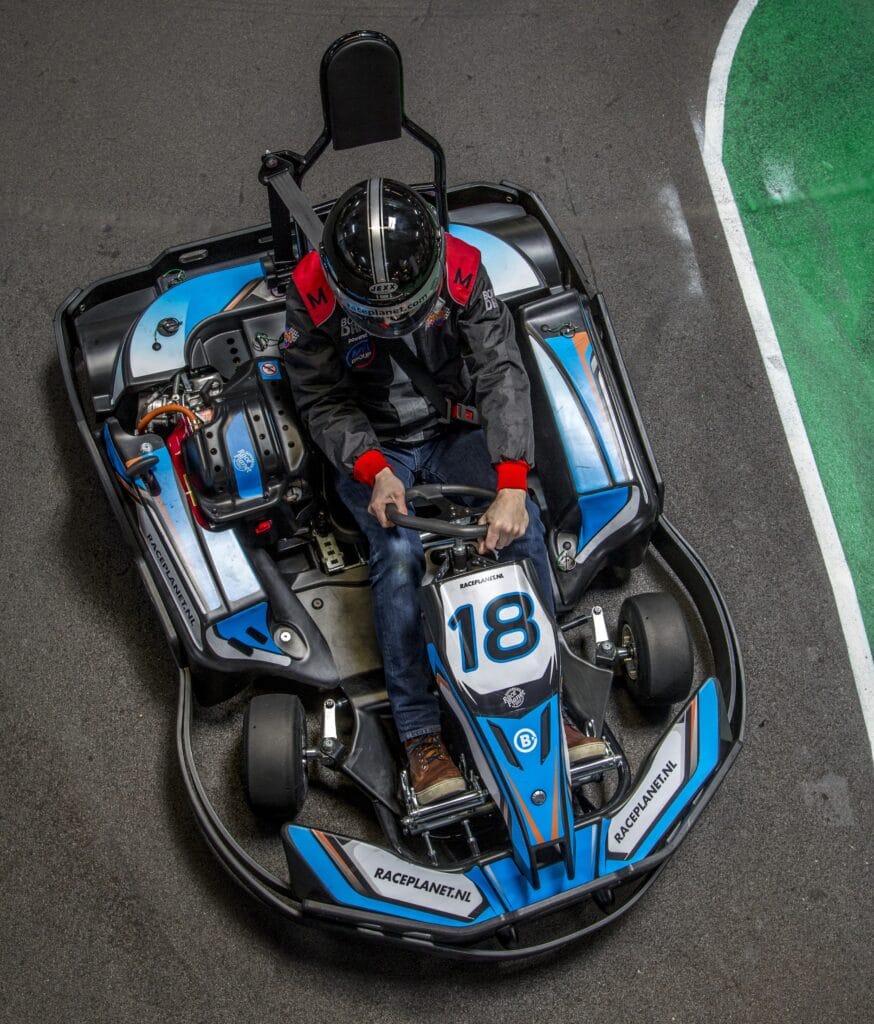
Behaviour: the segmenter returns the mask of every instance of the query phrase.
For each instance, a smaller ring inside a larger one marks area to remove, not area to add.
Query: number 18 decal
[[[529,594],[522,592],[513,592],[495,598],[486,605],[482,613],[484,631],[481,644],[489,661],[501,663],[525,657],[537,647],[540,639],[540,630],[533,618],[534,604]],[[448,626],[459,634],[462,667],[465,672],[474,672],[479,664],[479,643],[473,605],[465,604],[456,610],[448,621]]]

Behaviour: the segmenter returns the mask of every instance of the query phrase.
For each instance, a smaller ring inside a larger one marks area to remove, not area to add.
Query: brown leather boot
[[[602,739],[589,736],[584,734],[565,717],[564,722],[565,736],[569,753],[569,757],[572,764],[587,759],[604,756],[606,752],[606,744]]]
[[[411,784],[420,805],[426,805],[447,797],[464,791],[466,786],[463,776],[452,760],[444,744],[440,733],[435,733],[409,740],[404,743],[409,763]]]

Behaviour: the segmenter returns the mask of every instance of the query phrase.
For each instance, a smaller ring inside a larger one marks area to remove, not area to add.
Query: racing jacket
[[[329,284],[316,251],[308,253],[295,268],[287,294],[287,327],[280,344],[295,404],[310,435],[335,467],[372,486],[376,474],[388,464],[380,448],[381,444],[414,445],[434,437],[447,428],[443,411],[417,390],[407,373],[391,356],[394,346],[406,345],[449,400],[474,404],[481,416],[488,451],[498,473],[498,487],[525,487],[528,468],[533,465],[534,443],[528,378],[521,360],[511,313],[496,296],[477,249],[447,234],[446,267],[439,301],[422,326],[405,338],[383,339],[370,335],[343,312]]]

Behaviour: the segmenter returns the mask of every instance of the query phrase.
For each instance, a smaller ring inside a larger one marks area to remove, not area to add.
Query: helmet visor
[[[391,295],[383,294],[390,289],[391,283],[373,286],[374,291],[383,292],[366,298],[345,292],[333,272],[330,262],[323,258],[323,262],[329,280],[339,303],[348,315],[370,335],[383,338],[397,338],[411,333],[421,326],[437,304],[442,280],[442,259],[436,260],[432,271],[424,285],[412,296],[392,302]]]

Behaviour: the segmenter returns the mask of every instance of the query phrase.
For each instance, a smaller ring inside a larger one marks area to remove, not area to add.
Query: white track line
[[[668,182],[659,189],[659,200],[661,204],[667,229],[679,244],[683,251],[687,293],[690,298],[703,298],[704,290],[700,270],[688,225],[676,187],[673,182]]]
[[[711,71],[707,100],[704,135],[701,151],[707,174],[763,360],[831,583],[867,730],[872,754],[874,758],[874,663],[852,578],[804,426],[742,223],[722,161],[724,110],[729,74],[739,40],[759,0],[740,0],[733,12],[722,35]]]

